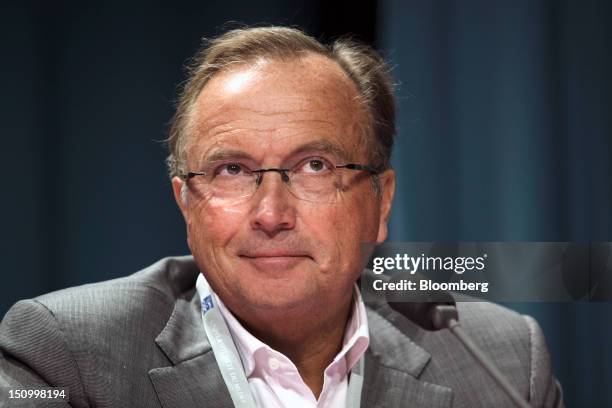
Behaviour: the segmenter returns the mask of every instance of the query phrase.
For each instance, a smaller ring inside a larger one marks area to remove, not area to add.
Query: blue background
[[[178,83],[184,78],[181,66],[198,46],[200,37],[222,33],[225,22],[296,24],[323,40],[348,32],[376,46],[393,63],[399,103],[398,137],[393,161],[399,180],[391,228],[391,241],[612,241],[612,79],[612,41],[611,32],[612,2],[602,1],[431,1],[369,0],[358,5],[347,1],[226,0],[220,4],[193,1],[119,2],[85,6],[82,2],[27,2],[20,5],[5,3],[0,12],[2,172],[2,268],[0,290],[0,316],[17,300],[64,287],[127,275],[165,256],[186,253],[184,225],[173,200],[163,161],[166,155],[163,144]],[[539,319],[551,347],[554,370],[564,386],[567,406],[612,406],[612,304],[567,304],[513,304],[509,306]]]

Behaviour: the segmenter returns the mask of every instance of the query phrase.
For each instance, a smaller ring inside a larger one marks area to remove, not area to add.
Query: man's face
[[[381,176],[382,197],[377,197],[367,173],[339,169],[345,188],[337,189],[327,200],[307,201],[294,197],[277,172],[265,173],[262,183],[250,198],[233,202],[199,194],[190,182],[185,201],[181,196],[184,180],[173,178],[173,190],[188,227],[188,244],[199,267],[213,288],[234,312],[269,313],[293,309],[310,310],[314,307],[325,307],[344,302],[352,296],[352,287],[362,268],[361,243],[384,242],[394,187],[394,172],[388,171]],[[312,55],[293,62],[264,61],[231,69],[215,76],[203,89],[192,112],[187,148],[186,167],[189,171],[200,172],[212,157],[248,165],[251,169],[289,167],[307,157],[323,157],[337,164],[352,163],[368,164],[367,146],[363,144],[362,129],[367,117],[358,102],[355,86],[334,62],[324,57]]]

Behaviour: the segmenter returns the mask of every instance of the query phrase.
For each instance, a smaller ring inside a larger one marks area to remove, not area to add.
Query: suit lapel
[[[370,346],[365,355],[365,370],[364,387],[362,395],[362,407],[379,407],[392,408],[396,407],[425,408],[446,408],[452,405],[452,390],[444,386],[431,383],[418,379],[432,356],[415,343],[403,332],[399,330],[389,321],[399,317],[384,304],[380,304],[372,308],[367,307],[368,322],[370,333]],[[415,326],[413,331],[416,336],[418,330]]]
[[[178,299],[172,314],[165,327],[155,341],[172,363],[172,366],[155,368],[149,371],[149,375],[160,402],[164,408],[178,407],[185,408],[233,407],[232,401],[217,365],[216,360],[206,336],[201,319],[198,293],[194,291],[185,299]]]

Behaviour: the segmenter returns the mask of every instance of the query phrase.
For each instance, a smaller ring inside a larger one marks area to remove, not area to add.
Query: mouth
[[[313,259],[309,255],[301,253],[276,251],[272,252],[258,252],[239,255],[240,258],[252,265],[257,269],[263,270],[280,269],[285,270],[290,269],[303,261]]]

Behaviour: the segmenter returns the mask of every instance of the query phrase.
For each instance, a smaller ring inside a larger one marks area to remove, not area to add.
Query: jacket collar
[[[217,407],[233,407],[232,401],[219,369],[202,324],[199,297],[193,289],[184,298],[180,298],[176,301],[174,309],[165,327],[155,341],[171,362],[172,366],[151,369],[148,373],[161,404],[165,408],[174,407],[197,408],[212,406]]]
[[[394,311],[384,302],[369,304],[367,308],[368,322],[371,333],[370,347],[365,356],[365,369],[364,388],[362,392],[362,407],[403,407],[408,406],[416,408],[446,408],[452,405],[452,390],[447,387],[427,382],[420,378],[432,356],[412,340],[417,339],[424,334],[421,329]]]

